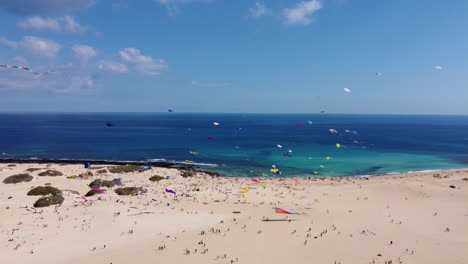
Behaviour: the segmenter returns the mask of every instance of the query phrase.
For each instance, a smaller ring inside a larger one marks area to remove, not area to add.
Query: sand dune
[[[10,167],[6,164],[0,164],[0,181],[11,175],[25,172],[29,168],[42,168],[28,173],[34,177],[31,181],[14,184],[0,183],[0,254],[4,263],[240,263],[456,263],[468,263],[468,224],[468,179],[468,170],[442,171],[442,177],[435,177],[433,172],[365,178],[292,179],[259,179],[265,188],[250,179],[213,177],[201,174],[183,179],[177,169],[157,168],[148,171],[122,174],[98,173],[88,179],[67,179],[67,177],[88,171],[80,165],[36,164],[16,164]],[[119,187],[106,188],[106,194],[95,195],[84,200],[80,197],[90,190],[88,184],[95,179],[109,179],[122,178],[123,187],[144,187],[148,192],[135,196],[118,196],[113,190]],[[65,200],[62,205],[39,208],[31,207],[39,197],[25,195],[34,186],[43,186],[48,183],[62,190]],[[300,215],[275,214],[275,206],[304,213]],[[46,169],[61,171],[65,176],[37,176]],[[148,180],[153,174],[169,178],[154,183]],[[165,189],[174,190],[177,194],[166,193]],[[249,187],[248,192],[239,187]]]

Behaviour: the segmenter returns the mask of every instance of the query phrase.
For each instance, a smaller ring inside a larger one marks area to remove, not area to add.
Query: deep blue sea
[[[132,161],[164,159],[170,161],[181,161],[188,160],[198,163],[217,165],[204,168],[229,176],[257,177],[264,173],[270,173],[271,165],[276,165],[284,177],[336,176],[345,175],[378,175],[391,173],[468,167],[468,116],[357,115],[311,114],[206,114],[172,113],[4,113],[0,115],[0,158],[19,158],[86,159]],[[332,128],[338,133],[330,133]]]

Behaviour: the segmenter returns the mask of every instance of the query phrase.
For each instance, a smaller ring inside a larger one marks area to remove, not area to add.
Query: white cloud
[[[60,26],[57,20],[56,19],[48,18],[43,18],[38,16],[34,16],[27,19],[23,21],[21,21],[17,23],[17,27],[23,30],[29,31],[33,30],[42,31],[48,31],[46,30],[55,31],[60,31]]]
[[[249,11],[253,17],[258,18],[267,15],[268,11],[269,11],[264,4],[260,2],[256,2],[255,5],[255,7],[249,8]]]
[[[213,2],[217,0],[153,0],[156,2],[160,4],[165,6],[167,8],[169,15],[175,15],[179,13],[180,11],[180,6],[182,5],[191,3],[196,2]]]
[[[286,23],[291,24],[300,24],[307,25],[313,22],[310,16],[317,11],[322,8],[322,4],[317,0],[312,0],[310,1],[306,1],[298,3],[295,8],[288,8],[284,10],[284,14],[286,19]]]
[[[31,36],[24,36],[22,40],[17,42],[8,40],[0,37],[0,43],[15,49],[19,48],[34,55],[50,58],[55,58],[57,54],[61,49],[61,45],[54,41],[42,38]]]
[[[162,70],[167,70],[168,66],[164,60],[160,59],[155,59],[150,56],[146,56],[141,54],[140,50],[133,48],[125,48],[119,52],[121,60],[125,62],[132,65],[135,70],[142,73],[152,75],[159,75]]]
[[[86,45],[78,44],[76,44],[72,46],[72,50],[74,51],[75,55],[75,56],[84,61],[87,61],[92,58],[97,56],[98,53],[97,50],[90,46]]]
[[[20,16],[43,15],[62,15],[69,14],[73,12],[92,7],[96,1],[94,0],[0,0],[0,9],[4,9],[9,12],[16,15]]]
[[[22,30],[29,31],[45,31],[62,32],[75,33],[77,34],[86,32],[88,29],[87,27],[80,24],[71,16],[66,16],[59,18],[42,17],[38,16],[34,16],[27,19],[23,21],[17,22],[17,27]]]
[[[98,66],[99,69],[102,70],[110,72],[120,73],[124,73],[128,72],[128,69],[126,65],[121,63],[109,61],[102,61]]]
[[[64,23],[64,29],[66,32],[75,33],[84,33],[86,30],[87,32],[87,27],[81,25],[77,22],[76,22],[74,18],[70,16],[66,16],[62,18],[62,19]]]
[[[231,85],[231,83],[225,83],[227,82],[221,83],[201,83],[196,81],[192,81],[192,85],[197,87],[204,88],[226,87]]]
[[[55,72],[44,75],[35,75],[30,72],[22,70],[16,70],[5,71],[4,74],[0,75],[0,92],[26,92],[31,93],[35,92],[66,93],[83,94],[95,93],[95,88],[99,88],[101,85],[96,82],[96,75],[92,73],[90,68],[81,66],[77,64],[69,63],[68,64],[55,66],[32,65],[34,71],[41,72],[47,72],[51,70]],[[18,59],[17,57],[12,60]]]

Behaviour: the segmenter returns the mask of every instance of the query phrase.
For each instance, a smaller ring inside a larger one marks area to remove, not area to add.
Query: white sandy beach
[[[16,164],[10,167],[6,164],[0,164],[0,253],[3,263],[85,263],[89,264],[150,263],[291,263],[380,263],[384,264],[407,263],[468,263],[468,170],[442,171],[442,177],[434,177],[434,172],[364,178],[297,179],[260,179],[260,184],[248,178],[232,178],[214,177],[201,174],[183,179],[178,169],[157,168],[139,173],[114,174],[110,173],[97,174],[89,179],[67,179],[67,177],[88,171],[81,165]],[[89,197],[87,202],[80,197],[90,190],[88,184],[95,179],[122,178],[123,187],[145,187],[149,192],[135,196],[120,196],[112,191],[117,187],[105,188],[107,193]],[[65,200],[62,205],[34,209],[33,204],[40,197],[25,195],[33,186],[43,186],[47,183],[62,190]],[[43,168],[29,173],[34,177],[32,181],[5,185],[2,181],[9,176],[24,172],[28,168]],[[47,168],[63,172],[64,176],[36,176]],[[275,214],[275,207],[302,212],[302,215]],[[153,174],[169,178],[154,183],[148,180]],[[176,191],[176,195],[165,192],[166,188]],[[96,165],[92,167],[110,167],[110,165]],[[248,192],[239,187],[249,187]],[[78,195],[66,190],[78,191]]]

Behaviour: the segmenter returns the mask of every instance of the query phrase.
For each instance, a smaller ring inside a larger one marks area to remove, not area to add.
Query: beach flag
[[[279,208],[275,208],[275,212],[277,213],[284,214],[291,214],[300,215],[302,214],[291,210],[287,210]]]

